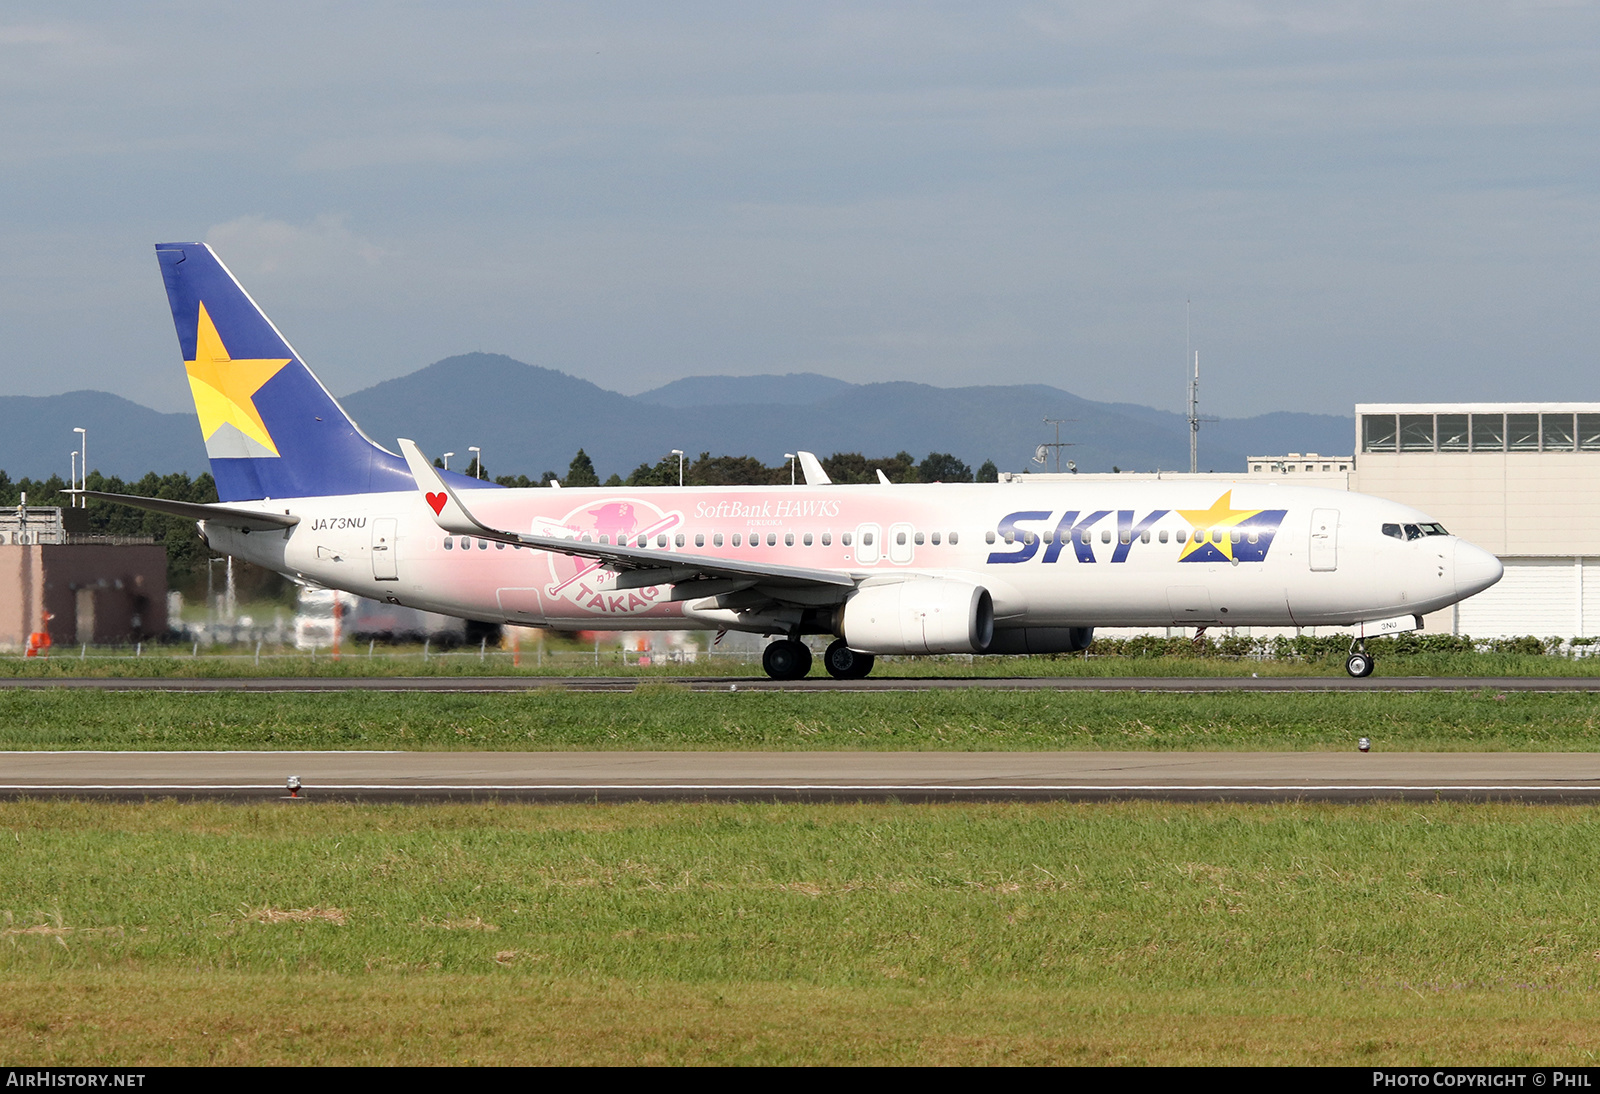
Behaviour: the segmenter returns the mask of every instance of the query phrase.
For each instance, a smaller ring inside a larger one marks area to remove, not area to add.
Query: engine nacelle
[[[926,577],[863,587],[840,608],[837,630],[851,649],[873,654],[984,653],[994,633],[994,611],[991,595],[985,588],[956,580]]]
[[[1041,654],[1079,652],[1088,648],[1093,640],[1093,627],[1029,627],[1001,629],[997,631],[985,652],[992,654]]]

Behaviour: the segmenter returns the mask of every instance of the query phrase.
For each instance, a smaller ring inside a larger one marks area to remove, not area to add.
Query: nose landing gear
[[[1371,675],[1374,669],[1375,663],[1373,657],[1366,651],[1363,639],[1357,639],[1352,644],[1351,650],[1346,663],[1346,671],[1352,678],[1363,678]]]

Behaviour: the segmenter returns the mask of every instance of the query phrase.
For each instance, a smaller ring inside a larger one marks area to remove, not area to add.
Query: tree
[[[931,453],[917,467],[918,480],[925,483],[940,482],[957,482],[966,483],[974,481],[971,468],[950,453]]]
[[[591,487],[601,484],[591,459],[581,447],[569,466],[563,485],[571,487]]]
[[[626,481],[626,485],[648,487],[674,486],[678,485],[678,469],[677,456],[663,457],[655,466],[643,462],[632,472]]]
[[[984,483],[997,483],[999,479],[999,470],[992,460],[986,459],[979,469],[976,475],[976,481]]]

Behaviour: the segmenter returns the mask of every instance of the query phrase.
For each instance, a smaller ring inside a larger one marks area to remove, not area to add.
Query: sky
[[[152,244],[208,241],[332,391],[345,394],[460,352],[494,351],[633,394],[688,375],[817,372],[856,382],[1047,383],[1088,398],[1183,408],[1187,344],[1200,350],[1202,411],[1227,418],[1280,410],[1348,414],[1356,401],[1600,399],[1600,15],[1595,4],[1411,0],[864,3],[122,3],[10,0],[0,21],[0,391],[33,396],[94,387],[170,412],[190,405]]]

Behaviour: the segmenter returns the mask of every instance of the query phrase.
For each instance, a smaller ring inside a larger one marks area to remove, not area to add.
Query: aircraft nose
[[[1457,540],[1453,568],[1457,595],[1464,598],[1482,591],[1499,581],[1504,571],[1503,565],[1496,556],[1467,542]]]

